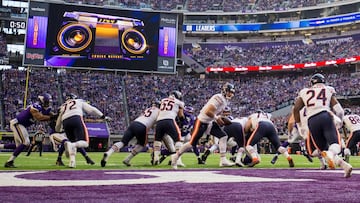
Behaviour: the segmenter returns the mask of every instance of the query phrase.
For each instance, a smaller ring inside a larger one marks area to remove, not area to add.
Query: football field
[[[122,160],[126,157],[128,153],[117,153],[112,155],[104,168],[99,165],[103,153],[89,153],[90,157],[95,161],[96,165],[88,165],[82,155],[77,153],[77,167],[73,169],[63,166],[55,166],[57,153],[43,153],[42,157],[35,151],[27,158],[23,152],[15,161],[16,168],[4,168],[3,165],[11,154],[2,152],[0,156],[1,167],[0,176],[0,202],[7,202],[218,202],[222,201],[235,202],[358,202],[358,185],[360,181],[360,157],[352,156],[349,161],[353,166],[353,175],[349,178],[344,178],[342,169],[338,168],[334,170],[319,170],[319,160],[315,159],[313,163],[309,162],[301,155],[292,155],[295,163],[295,168],[289,168],[286,159],[280,156],[276,164],[272,165],[270,161],[273,155],[263,153],[261,163],[252,168],[246,167],[233,167],[225,168],[219,167],[219,154],[213,154],[209,156],[206,165],[198,165],[193,153],[184,153],[183,160],[187,167],[174,170],[167,164],[169,159],[165,160],[161,165],[155,166],[150,165],[150,153],[141,153],[132,160],[132,166],[128,167],[122,164]],[[64,157],[63,160],[66,165],[69,161]]]

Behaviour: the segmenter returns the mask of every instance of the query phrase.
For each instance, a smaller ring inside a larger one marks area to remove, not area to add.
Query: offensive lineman
[[[111,155],[115,152],[119,152],[121,148],[128,145],[129,141],[135,136],[137,140],[137,143],[131,152],[123,162],[126,166],[131,166],[130,160],[140,152],[146,146],[147,142],[147,133],[149,129],[153,127],[155,123],[160,111],[159,106],[160,108],[160,101],[156,100],[152,103],[152,106],[143,111],[141,115],[134,120],[130,125],[125,132],[123,137],[121,141],[114,144],[112,146],[107,152],[105,152],[101,161],[101,167],[105,167],[106,164]]]
[[[75,155],[76,157],[77,148],[87,148],[89,145],[89,140],[87,128],[84,122],[83,118],[84,112],[92,115],[97,116],[110,122],[111,118],[105,116],[100,110],[81,99],[78,99],[76,95],[72,94],[67,94],[65,103],[60,107],[60,112],[57,120],[56,127],[56,131],[60,131],[62,125],[69,140],[64,143],[66,153],[68,152],[70,157],[69,166],[71,168],[75,168],[76,164]]]

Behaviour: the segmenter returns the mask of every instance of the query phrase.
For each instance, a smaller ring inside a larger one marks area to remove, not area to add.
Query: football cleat
[[[177,165],[178,155],[177,154],[173,154],[172,156],[171,154],[171,167],[176,170],[177,169]]]
[[[7,168],[16,168],[14,164],[14,161],[9,161],[5,163],[4,167]]]
[[[344,162],[343,164],[344,172],[344,177],[347,178],[351,177],[352,167],[349,163]]]
[[[63,160],[59,159],[56,161],[56,165],[59,166],[65,166],[65,164],[61,161]]]
[[[313,160],[311,156],[308,154],[306,153],[302,154],[306,157],[309,162],[313,162]]]
[[[71,160],[69,163],[69,168],[76,168],[76,164],[75,160]]]
[[[96,163],[94,161],[90,159],[91,158],[87,156],[85,157],[87,164],[93,165]]]
[[[101,161],[101,167],[105,167],[106,165],[106,161],[105,161],[107,157],[107,155],[105,152]]]
[[[251,163],[248,164],[248,167],[253,167],[261,162],[259,160],[256,156],[255,158],[253,158]]]
[[[278,158],[278,156],[276,154],[271,161],[271,164],[275,164]]]
[[[166,155],[162,155],[159,160],[159,164],[160,164],[165,160],[167,156]]]
[[[294,167],[294,163],[292,158],[290,156],[288,159],[289,167],[293,168]]]
[[[129,161],[127,160],[123,160],[122,163],[127,166],[130,167],[131,165]]]
[[[206,150],[205,152],[201,157],[202,161],[205,162],[206,162],[206,160],[210,153],[210,150]]]
[[[325,151],[321,152],[322,157],[325,158],[325,159],[327,163],[329,168],[331,169],[335,169],[335,165],[334,160],[332,157],[332,153],[328,151]]]
[[[235,165],[235,163],[230,161],[229,160],[225,158],[226,159],[221,159],[219,165],[221,167],[230,167]]]
[[[196,158],[198,159],[198,164],[205,164],[205,163],[200,157]]]

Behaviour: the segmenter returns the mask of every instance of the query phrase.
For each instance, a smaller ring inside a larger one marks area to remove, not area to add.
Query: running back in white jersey
[[[153,107],[147,108],[139,117],[134,120],[138,122],[139,122],[145,125],[147,129],[148,128],[151,128],[155,123],[159,114],[160,110],[160,109],[154,106]]]
[[[349,114],[351,115],[346,115],[343,117],[343,121],[346,128],[348,130],[351,132],[357,131],[360,130],[360,116],[355,114]]]
[[[62,121],[68,118],[76,115],[81,116],[85,115],[83,114],[85,113],[96,116],[100,117],[104,115],[103,114],[100,110],[93,106],[89,104],[85,101],[81,99],[69,99],[61,106],[60,113],[62,115],[61,119]]]
[[[330,111],[330,104],[332,96],[336,93],[333,87],[320,83],[317,83],[311,87],[302,89],[299,93],[299,96],[302,100],[306,107],[307,115],[308,118],[314,115],[323,111]]]
[[[210,123],[215,119],[206,115],[206,111],[209,107],[210,105],[214,105],[216,109],[214,113],[215,115],[219,115],[228,104],[228,100],[220,93],[212,96],[209,100],[204,106],[201,110],[197,118],[202,122],[205,123]]]
[[[160,111],[158,116],[157,121],[167,119],[171,119],[175,120],[175,119],[177,116],[180,108],[182,108],[183,110],[185,103],[172,96],[167,97],[169,98],[165,98],[161,100]]]

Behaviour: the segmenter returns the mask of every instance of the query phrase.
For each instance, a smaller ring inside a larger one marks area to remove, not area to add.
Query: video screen
[[[147,12],[127,10],[107,9],[96,7],[89,7],[66,4],[60,4],[31,1],[30,5],[26,41],[26,48],[24,58],[24,65],[35,65],[55,67],[74,67],[104,69],[111,69],[131,71],[142,71],[175,72],[176,42],[177,18],[176,14],[153,12]]]

